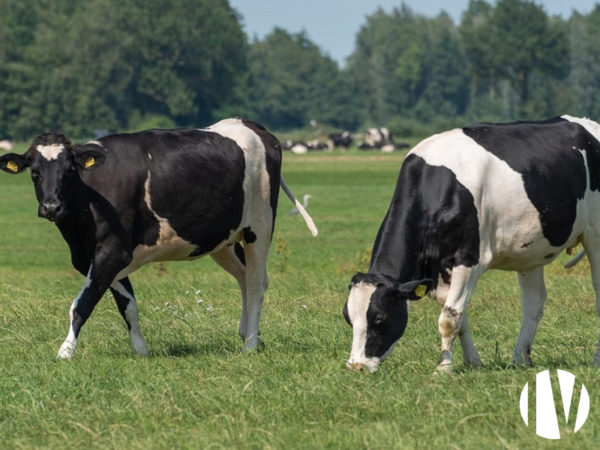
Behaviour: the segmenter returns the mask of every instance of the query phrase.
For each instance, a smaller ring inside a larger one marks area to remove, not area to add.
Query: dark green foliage
[[[241,28],[242,17],[224,0],[129,1],[105,0],[5,0],[0,3],[0,137],[26,140],[43,131],[59,130],[75,139],[90,137],[95,129],[119,131],[147,126],[202,126],[225,116],[245,116],[278,130],[299,129],[313,120],[326,127],[355,130],[361,127],[386,125],[397,133],[429,133],[444,126],[482,120],[497,121],[544,118],[565,113],[596,118],[600,115],[600,6],[586,16],[575,12],[569,20],[549,16],[542,7],[530,0],[471,0],[458,25],[445,12],[431,19],[414,13],[404,4],[388,12],[380,9],[368,16],[355,38],[355,50],[342,68],[303,33],[292,34],[277,27],[264,38],[250,43]]]

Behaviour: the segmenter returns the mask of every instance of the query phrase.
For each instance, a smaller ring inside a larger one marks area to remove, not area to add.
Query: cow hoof
[[[146,347],[145,349],[132,349],[132,356],[134,357],[138,357],[147,358],[149,354],[149,353]]]
[[[144,341],[140,341],[133,343],[132,341],[131,350],[132,356],[147,357],[149,353],[146,345]]]
[[[59,349],[57,357],[63,360],[68,360],[72,359],[75,353],[75,346],[70,342],[64,342]]]
[[[243,346],[242,349],[242,353],[259,352],[261,352],[265,350],[266,346],[263,341],[259,338],[257,338],[255,342],[246,341]]]
[[[477,360],[471,360],[465,361],[463,362],[465,366],[478,370],[482,368],[482,361],[479,359],[475,359]]]
[[[526,368],[531,367],[535,367],[535,364],[530,357],[520,357],[522,358],[517,357],[513,357],[512,362],[512,364],[516,367]]]
[[[452,363],[445,362],[441,362],[443,363],[438,364],[434,373],[434,375],[439,375],[450,374],[453,372]]]

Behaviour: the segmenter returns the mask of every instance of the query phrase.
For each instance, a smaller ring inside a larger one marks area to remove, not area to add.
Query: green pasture
[[[459,342],[455,347],[456,368],[452,375],[434,376],[439,349],[437,326],[439,306],[428,298],[413,304],[405,337],[376,375],[347,371],[344,364],[350,350],[351,332],[341,315],[350,278],[355,271],[367,269],[371,246],[390,199],[404,154],[383,155],[352,152],[331,154],[285,155],[283,175],[295,195],[312,194],[309,209],[321,234],[313,239],[299,216],[289,216],[290,202],[282,195],[269,264],[270,281],[260,331],[267,348],[261,353],[241,354],[237,330],[240,311],[237,283],[209,258],[193,262],[146,266],[131,276],[138,300],[142,329],[151,353],[147,359],[130,357],[128,332],[109,293],[101,302],[82,331],[75,359],[61,362],[54,357],[68,330],[68,310],[84,279],[72,269],[66,246],[54,225],[37,218],[37,208],[29,176],[0,175],[0,448],[214,448],[304,449],[309,448],[470,448],[600,448],[600,371],[590,367],[600,330],[586,261],[567,272],[562,267],[566,254],[546,269],[549,298],[532,353],[536,368],[513,368],[509,363],[520,325],[520,301],[516,274],[490,271],[479,283],[469,310],[471,330],[485,366],[480,371],[463,368]],[[534,384],[537,371],[552,369],[559,423],[564,424],[555,369],[570,370],[589,391],[591,401],[590,416],[580,432],[572,434],[577,407],[572,405],[569,426],[562,427],[563,440],[551,442],[535,436],[533,392],[530,392],[530,425],[527,429],[519,414],[519,395],[525,383]]]

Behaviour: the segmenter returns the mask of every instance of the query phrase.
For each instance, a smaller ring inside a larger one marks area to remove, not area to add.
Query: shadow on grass
[[[519,373],[527,371],[533,371],[537,372],[549,369],[569,369],[594,368],[592,361],[580,360],[569,360],[562,358],[548,358],[550,359],[540,360],[532,365],[517,365],[509,361],[493,361],[486,364],[485,361],[481,368],[475,368],[471,366],[466,366],[461,363],[455,363],[452,374],[464,374],[482,372],[488,373],[495,372],[510,372]]]
[[[210,343],[197,344],[177,343],[165,344],[150,351],[150,357],[183,357],[209,355],[228,355],[239,354],[241,349],[241,345],[237,346],[227,343],[210,342]]]

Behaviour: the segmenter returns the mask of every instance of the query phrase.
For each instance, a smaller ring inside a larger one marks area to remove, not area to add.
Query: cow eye
[[[386,318],[385,315],[386,314],[378,313],[373,320],[373,324],[378,326],[384,323]]]
[[[31,175],[32,180],[35,182],[39,182],[41,179],[41,175],[37,172],[32,172]]]

